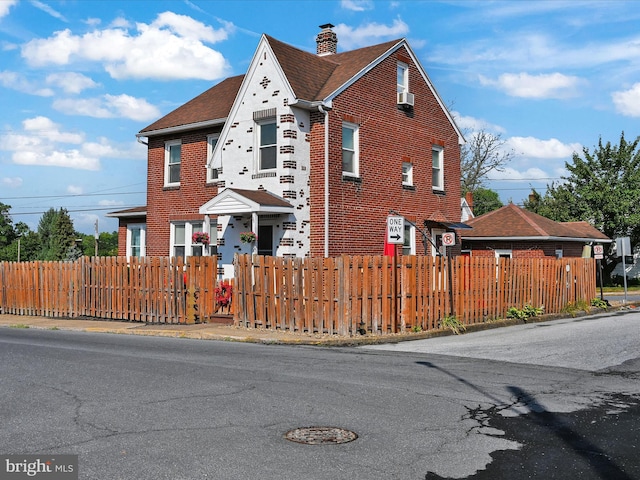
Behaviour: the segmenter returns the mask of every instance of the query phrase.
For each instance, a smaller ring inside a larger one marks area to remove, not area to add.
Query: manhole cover
[[[359,437],[356,433],[345,429],[333,427],[307,427],[303,428],[298,428],[288,431],[284,436],[288,440],[299,443],[313,445],[339,444],[351,442]]]

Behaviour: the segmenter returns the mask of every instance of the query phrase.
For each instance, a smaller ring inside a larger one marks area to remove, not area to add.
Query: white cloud
[[[0,149],[12,152],[11,158],[14,164],[63,167],[76,169],[91,170],[101,170],[101,158],[132,160],[130,159],[146,159],[146,148],[136,142],[129,142],[125,145],[120,146],[109,142],[105,137],[99,138],[97,142],[85,142],[83,133],[66,132],[61,130],[59,125],[46,117],[40,116],[23,120],[23,132],[10,132],[0,136]],[[70,185],[67,190],[74,194],[74,189],[79,188]],[[74,148],[67,148],[64,144],[72,144]]]
[[[372,10],[374,7],[372,0],[341,0],[341,7],[347,10],[356,11],[361,11]]]
[[[17,188],[23,185],[23,179],[20,177],[3,177],[0,182],[3,186],[5,186],[9,188]]]
[[[87,157],[83,155],[76,149],[61,151],[24,151],[14,152],[12,158],[14,163],[22,165],[33,165],[62,167],[87,170],[100,170],[100,164],[99,159]]]
[[[55,18],[67,22],[66,18],[60,13],[48,5],[38,0],[31,0],[31,4],[35,7],[41,10]]]
[[[121,95],[105,95],[99,98],[75,99],[61,99],[54,101],[53,106],[55,109],[66,114],[82,115],[97,118],[126,118],[137,121],[144,121],[154,119],[160,117],[160,112],[158,108],[150,104],[145,100],[123,94]]]
[[[54,91],[48,88],[40,88],[40,86],[28,80],[20,73],[9,71],[0,71],[0,85],[17,91],[23,93],[45,97],[49,97],[54,95]]]
[[[55,123],[48,118],[43,116],[40,116],[22,121],[24,130],[34,136],[43,140],[47,140],[59,143],[81,144],[84,140],[84,135],[70,132],[61,132],[58,124]]]
[[[572,157],[573,153],[582,151],[582,145],[575,143],[565,144],[554,138],[547,140],[542,140],[532,137],[510,137],[505,142],[518,154],[530,158],[542,158],[551,159],[568,158]]]
[[[476,132],[482,130],[497,133],[505,133],[505,129],[499,125],[493,124],[483,119],[479,119],[469,116],[464,116],[455,110],[451,112],[457,124],[462,130],[468,130]]]
[[[124,205],[124,202],[120,200],[101,200],[97,203],[101,206],[109,207],[114,206],[119,206]]]
[[[82,74],[73,72],[65,72],[63,73],[55,73],[49,74],[46,78],[46,83],[57,86],[67,93],[73,94],[77,94],[88,88],[94,88],[99,85],[91,79]]]
[[[612,99],[617,111],[625,116],[636,117],[640,117],[640,83],[635,83],[629,90],[623,91],[617,91],[612,94]]]
[[[499,76],[497,80],[492,80],[481,75],[479,76],[480,84],[487,86],[493,86],[503,91],[510,96],[528,98],[535,98],[539,99],[548,98],[562,99],[578,96],[578,89],[582,82],[578,77],[573,76],[569,76],[559,73],[532,75],[525,73],[514,74],[510,73],[506,73]]]
[[[339,46],[346,50],[374,44],[382,41],[389,40],[406,36],[409,31],[409,26],[398,17],[389,26],[373,22],[354,28],[345,24],[340,24],[335,27],[334,30],[338,38]]]
[[[68,193],[74,195],[79,195],[83,193],[84,191],[82,187],[73,185],[68,185],[66,190],[67,192]]]
[[[528,181],[545,180],[549,178],[549,174],[541,169],[536,167],[530,168],[520,171],[512,167],[507,167],[501,171],[494,170],[489,175],[490,180],[517,180]]]
[[[3,0],[1,1],[0,2],[0,18],[2,18],[7,15],[8,15],[10,8],[18,3],[18,0]]]
[[[115,26],[101,30],[94,30],[82,35],[75,35],[68,29],[56,32],[49,38],[32,40],[23,46],[22,55],[32,66],[61,65],[68,65],[76,61],[90,61],[102,63],[105,70],[115,79],[129,78],[184,79],[194,78],[212,80],[224,77],[230,70],[230,66],[221,53],[205,45],[219,42],[227,38],[228,32],[223,28],[217,30],[190,17],[169,12],[160,13],[151,24],[137,23],[134,31],[130,31],[130,27],[122,22]]]

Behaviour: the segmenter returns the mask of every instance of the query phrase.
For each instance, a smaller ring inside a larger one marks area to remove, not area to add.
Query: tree
[[[492,190],[484,188],[478,188],[473,193],[473,204],[472,206],[474,215],[477,216],[484,214],[497,209],[503,206],[503,204],[499,198],[498,193]]]
[[[575,152],[572,158],[572,163],[565,163],[569,176],[563,178],[563,182],[549,186],[545,195],[537,204],[538,213],[557,221],[587,221],[610,238],[630,236],[632,246],[637,246],[640,242],[640,164],[639,136],[634,142],[627,142],[622,131],[619,145],[603,144],[601,137],[597,146],[592,153],[587,147],[583,148],[582,157]],[[609,276],[617,261],[610,253],[605,258],[604,272]]]
[[[38,227],[38,231],[41,241],[41,250],[39,256],[39,260],[63,260],[67,258],[68,250],[75,245],[76,234],[73,227],[73,223],[66,209],[61,208],[57,211],[51,207],[41,218]]]
[[[11,209],[11,206],[4,204],[0,202],[0,248],[5,247],[11,244],[15,238],[16,235],[14,230],[12,218],[9,214],[9,210]]]
[[[514,150],[504,150],[506,142],[502,138],[500,134],[493,134],[482,129],[469,135],[469,141],[461,147],[461,186],[463,194],[469,191],[474,192],[483,186],[488,174],[493,171],[503,171],[505,165],[513,159],[515,155]]]

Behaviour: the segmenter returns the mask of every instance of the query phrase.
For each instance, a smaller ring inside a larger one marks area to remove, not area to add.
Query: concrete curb
[[[444,329],[383,335],[367,335],[355,337],[345,337],[332,335],[302,334],[279,331],[263,330],[211,324],[183,325],[162,325],[101,320],[83,320],[0,314],[0,327],[11,328],[26,328],[77,331],[129,335],[136,335],[223,341],[272,345],[297,345],[331,347],[348,347],[395,343],[453,335],[452,330]],[[530,323],[544,322],[566,318],[584,317],[603,313],[622,312],[636,308],[635,304],[613,306],[606,309],[591,308],[589,312],[579,311],[561,314],[547,314],[529,318],[525,321],[516,319],[504,319],[466,326],[467,333]]]

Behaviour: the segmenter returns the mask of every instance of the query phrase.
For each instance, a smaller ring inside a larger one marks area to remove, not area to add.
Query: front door
[[[259,225],[257,239],[258,255],[270,256],[274,256],[273,247],[273,225]]]

